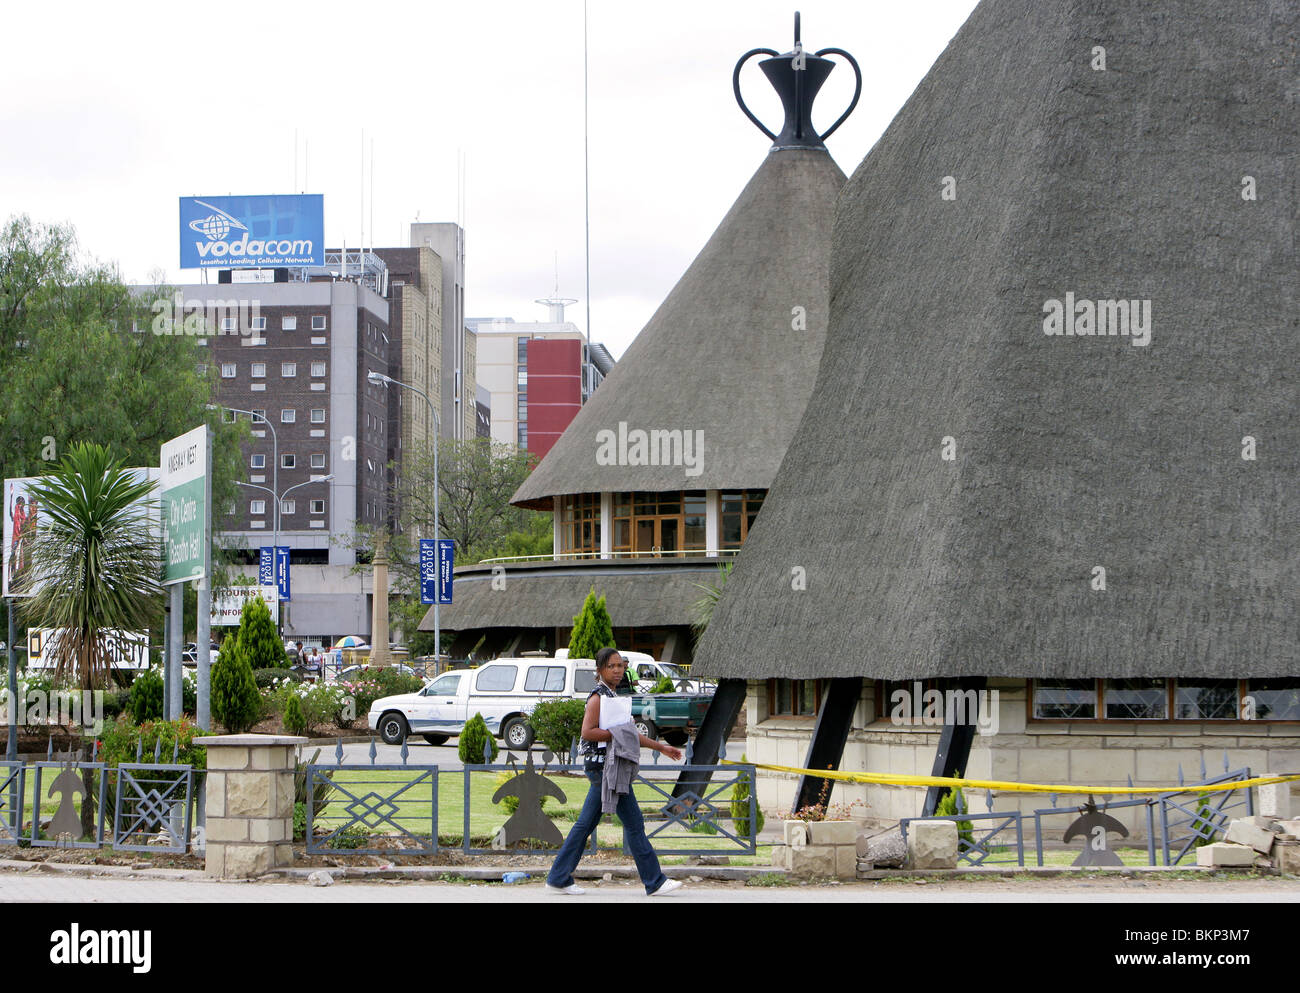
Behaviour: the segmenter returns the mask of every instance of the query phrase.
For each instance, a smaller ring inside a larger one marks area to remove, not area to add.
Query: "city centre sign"
[[[163,546],[164,585],[195,579],[208,574],[210,492],[209,487],[209,446],[208,427],[204,425],[161,445],[160,479]]]
[[[185,268],[283,267],[324,265],[323,195],[278,195],[270,196],[180,197],[180,267]]]

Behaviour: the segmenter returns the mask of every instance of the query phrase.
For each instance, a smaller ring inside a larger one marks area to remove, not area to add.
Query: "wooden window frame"
[[[1257,718],[1246,720],[1238,716],[1230,718],[1214,718],[1202,717],[1182,718],[1175,716],[1175,692],[1179,679],[1175,677],[1165,677],[1166,701],[1166,716],[1162,718],[1114,718],[1099,716],[1088,718],[1041,718],[1035,715],[1035,687],[1038,680],[1027,680],[1026,707],[1027,723],[1039,724],[1079,723],[1086,724],[1114,724],[1130,726],[1142,726],[1173,723],[1182,724],[1212,724],[1217,725],[1246,724],[1300,725],[1300,719],[1279,719]],[[1102,715],[1106,714],[1105,695],[1107,678],[1094,679],[1097,697],[1097,714]],[[1249,679],[1237,679],[1238,711],[1240,715],[1242,701],[1248,693]],[[1120,677],[1125,678],[1146,678],[1142,677]]]

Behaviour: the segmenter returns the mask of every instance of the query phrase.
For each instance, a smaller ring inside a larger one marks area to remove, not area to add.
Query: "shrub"
[[[251,668],[255,669],[285,666],[287,656],[270,615],[269,608],[259,595],[246,601],[243,608],[237,636],[238,642],[246,657]]]
[[[657,694],[672,693],[676,692],[676,686],[671,677],[665,675],[661,675],[650,690],[650,694]]]
[[[499,750],[495,740],[489,732],[480,713],[476,713],[466,724],[459,736],[458,745],[458,755],[464,764],[484,764],[485,744],[490,746],[491,761],[495,761]]]
[[[129,690],[129,707],[133,720],[137,723],[161,719],[164,713],[164,695],[165,691],[164,678],[160,670],[156,668],[151,668],[137,674]]]
[[[575,616],[569,647],[569,658],[594,658],[599,648],[615,646],[612,624],[604,596],[597,597],[593,586],[584,602],[579,615]]]
[[[240,642],[234,635],[227,635],[211,675],[211,708],[213,716],[232,734],[245,733],[261,717],[262,701],[254,680],[252,668]]]
[[[130,710],[130,689],[105,692],[103,711],[105,720],[110,721],[114,720],[121,714]]]
[[[935,810],[934,817],[952,817],[968,810],[964,802],[964,797],[959,787],[952,787],[939,801]],[[974,846],[972,821],[966,820],[961,820],[957,822],[959,841],[959,853],[967,851]]]
[[[585,709],[585,701],[574,699],[558,699],[539,701],[528,717],[528,721],[534,732],[535,738],[556,755],[568,756],[573,740],[579,738]]]
[[[291,692],[287,695],[283,713],[283,727],[286,732],[293,735],[301,735],[306,732],[308,722],[303,710],[302,704],[297,694]]]
[[[752,788],[748,771],[740,773],[733,787],[731,799],[731,814],[737,834],[741,836],[750,836],[750,799]],[[761,808],[756,807],[756,825],[753,832],[755,836],[763,830],[765,817]],[[746,762],[746,755],[742,754],[741,763]]]
[[[175,764],[191,765],[196,773],[206,769],[206,749],[193,743],[195,738],[208,734],[187,718],[171,721],[147,721],[138,726],[132,723],[127,714],[121,714],[114,722],[106,723],[99,738],[99,760],[112,767],[137,761],[137,744],[142,762],[153,762],[154,748],[158,747],[159,763],[172,765],[173,747],[176,753]],[[105,809],[111,813],[116,806],[116,776],[110,776],[105,787]],[[178,777],[180,773],[150,772],[149,778],[167,782]],[[195,779],[195,787],[202,789],[201,780]]]
[[[254,670],[255,685],[260,689],[273,688],[277,682],[286,679],[295,682],[303,682],[302,675],[283,668],[267,668]]]

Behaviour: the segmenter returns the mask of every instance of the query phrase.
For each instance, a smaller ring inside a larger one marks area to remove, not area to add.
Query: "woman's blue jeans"
[[[602,771],[587,772],[591,785],[580,815],[568,834],[547,876],[547,884],[559,887],[567,887],[573,883],[573,873],[594,830],[602,816],[601,797]],[[657,890],[667,881],[645,832],[643,817],[633,793],[619,795],[616,813],[623,825],[627,845],[633,856],[642,882],[648,894]]]

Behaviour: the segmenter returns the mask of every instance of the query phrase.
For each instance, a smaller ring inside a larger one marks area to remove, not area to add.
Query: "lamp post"
[[[435,546],[439,538],[439,486],[438,463],[440,424],[437,412],[433,403],[425,392],[408,384],[403,383],[379,372],[371,371],[368,375],[368,380],[371,384],[384,386],[393,385],[406,389],[423,397],[428,405],[433,420],[434,486],[434,518],[433,523]],[[433,609],[435,632],[435,670],[441,659],[441,638],[439,604],[441,596],[441,578],[440,573]]]

